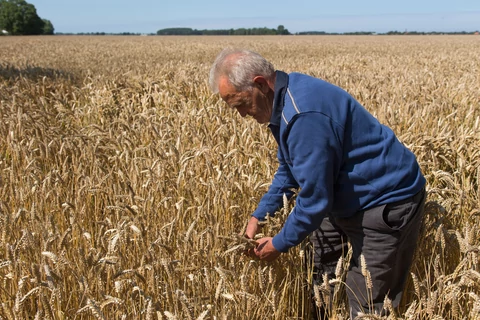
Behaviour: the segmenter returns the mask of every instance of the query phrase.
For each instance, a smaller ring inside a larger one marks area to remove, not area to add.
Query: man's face
[[[272,102],[270,102],[266,94],[263,93],[260,86],[255,83],[251,90],[243,91],[239,92],[231,85],[226,77],[221,77],[219,80],[219,85],[218,87],[221,98],[232,108],[236,109],[242,117],[246,117],[248,115],[254,118],[257,122],[262,124],[270,121],[272,109]]]

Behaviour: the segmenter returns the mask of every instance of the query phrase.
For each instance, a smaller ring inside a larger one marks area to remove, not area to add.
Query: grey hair
[[[237,91],[245,91],[250,89],[253,85],[253,78],[256,76],[262,76],[268,79],[272,79],[275,72],[273,65],[258,53],[249,50],[239,49],[232,49],[228,48],[221,51],[216,58],[210,70],[209,84],[211,89],[214,93],[218,93],[218,81],[221,76],[227,76],[230,83],[234,86]]]

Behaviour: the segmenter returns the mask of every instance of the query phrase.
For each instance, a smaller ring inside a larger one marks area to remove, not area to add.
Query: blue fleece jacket
[[[282,205],[284,193],[290,198],[293,193],[292,188],[299,188],[295,206],[281,230],[273,239],[274,248],[285,253],[290,248],[299,244],[312,232],[318,228],[323,218],[328,215],[335,217],[348,217],[364,209],[409,198],[421,190],[426,183],[413,153],[398,141],[391,129],[381,124],[358,102],[344,90],[320,79],[297,73],[287,74],[277,70],[274,92],[274,106],[269,126],[278,144],[278,156],[279,166],[267,193],[263,196],[253,216],[263,221],[267,214],[273,215]]]

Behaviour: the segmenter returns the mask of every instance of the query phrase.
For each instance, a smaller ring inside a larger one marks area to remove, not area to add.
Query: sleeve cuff
[[[257,210],[253,212],[252,216],[256,218],[260,221],[265,221],[266,219],[267,214],[269,214],[269,213],[262,210],[257,209]],[[270,214],[270,216],[275,216],[271,214]]]
[[[281,235],[279,234],[273,237],[272,242],[272,243],[276,250],[281,252],[284,253],[288,252],[288,251],[291,247],[291,246],[285,243]]]

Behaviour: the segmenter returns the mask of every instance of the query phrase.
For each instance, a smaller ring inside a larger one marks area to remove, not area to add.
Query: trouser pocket
[[[418,210],[419,206],[423,206],[425,195],[425,190],[423,189],[414,196],[404,200],[376,207],[365,211],[363,221],[364,227],[381,232],[390,233],[407,229],[411,222],[419,223],[422,217],[423,210]]]

